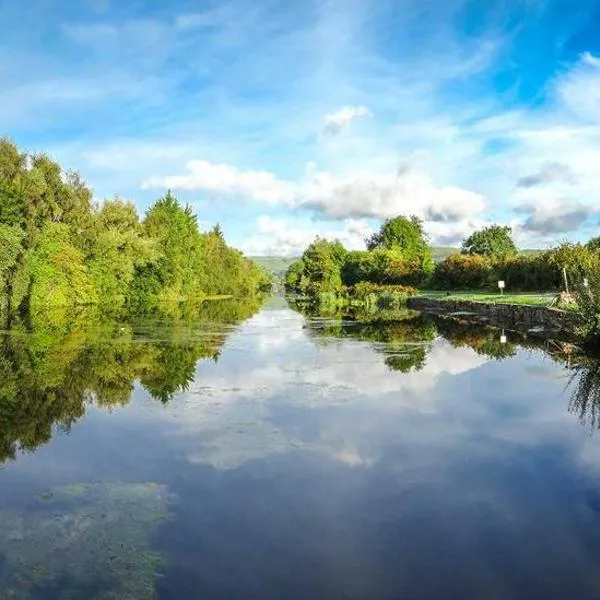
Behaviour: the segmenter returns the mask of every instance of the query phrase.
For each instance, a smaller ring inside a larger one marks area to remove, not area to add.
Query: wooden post
[[[565,267],[564,266],[562,270],[563,274],[563,277],[564,281],[565,291],[567,294],[569,293],[567,276]]]

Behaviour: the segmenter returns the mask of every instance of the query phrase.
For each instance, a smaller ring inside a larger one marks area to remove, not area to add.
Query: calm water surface
[[[500,343],[500,332],[419,317],[386,324],[304,316],[276,298],[259,310],[216,311],[195,322],[171,321],[76,326],[68,330],[15,330],[2,336],[0,371],[0,598],[65,599],[102,598],[331,599],[600,598],[600,436],[594,434],[600,376],[594,360],[581,362],[551,343],[538,347],[508,334],[508,344]]]

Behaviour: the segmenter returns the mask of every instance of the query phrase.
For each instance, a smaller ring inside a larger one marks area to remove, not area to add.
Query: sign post
[[[498,287],[500,290],[501,295],[503,295],[503,293],[505,286],[505,281],[501,280],[499,281],[498,282]]]

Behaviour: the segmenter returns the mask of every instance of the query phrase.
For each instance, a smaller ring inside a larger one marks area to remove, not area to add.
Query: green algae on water
[[[168,496],[165,486],[152,483],[128,484],[80,484],[57,488],[38,496],[38,505],[35,510],[25,513],[10,511],[0,511],[0,600],[24,600],[44,597],[59,600],[150,600],[156,597],[155,586],[159,573],[162,557],[151,549],[151,538],[157,525],[168,517]]]

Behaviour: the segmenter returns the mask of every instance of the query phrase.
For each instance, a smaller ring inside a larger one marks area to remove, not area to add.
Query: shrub
[[[494,278],[493,264],[492,260],[484,256],[478,255],[468,255],[454,254],[449,256],[443,261],[436,266],[433,280],[435,285],[443,289],[459,289],[463,288],[476,289],[484,288],[491,285]]]

